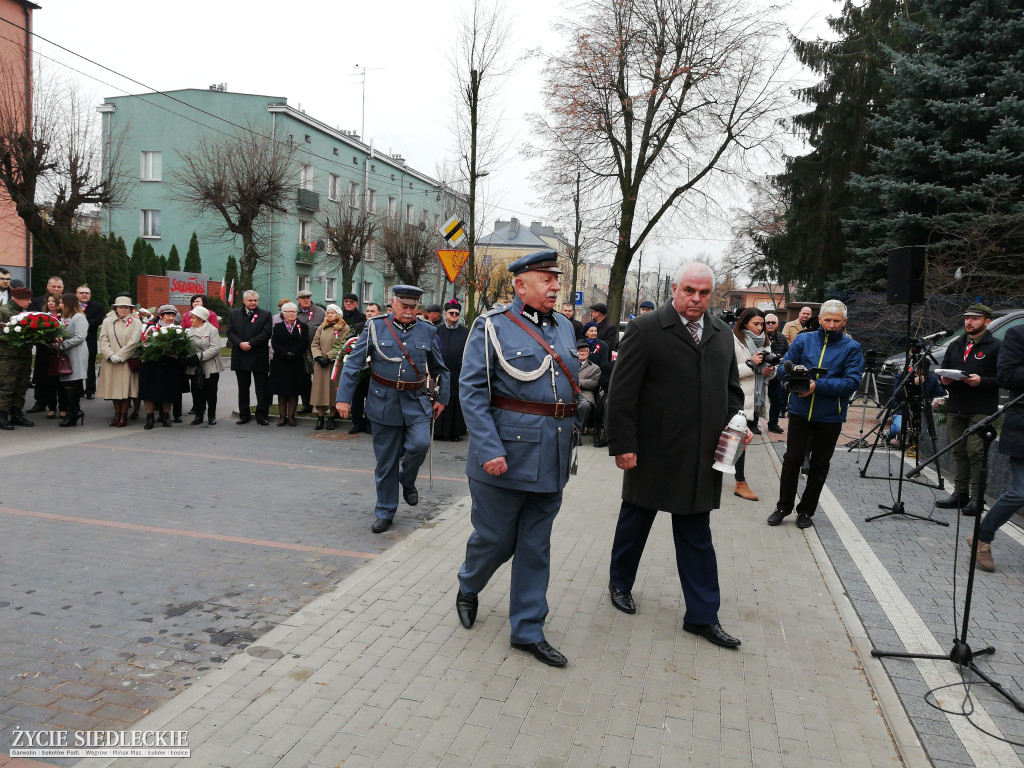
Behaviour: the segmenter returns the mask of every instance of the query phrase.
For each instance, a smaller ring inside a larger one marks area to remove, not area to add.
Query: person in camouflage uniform
[[[18,348],[0,342],[0,429],[12,431],[14,425],[31,427],[35,425],[23,415],[22,411],[25,401],[25,395],[30,383],[32,363],[32,346],[28,345]],[[7,323],[13,316],[26,311],[32,299],[31,289],[25,288],[11,288],[11,300],[0,308],[0,325]]]

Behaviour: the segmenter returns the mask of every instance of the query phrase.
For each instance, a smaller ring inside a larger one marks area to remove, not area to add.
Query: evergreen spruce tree
[[[168,268],[168,258],[160,254],[159,259],[159,275],[165,275]]]
[[[166,261],[166,269],[172,271],[181,271],[182,268],[179,255],[176,246],[172,244],[171,248]]]
[[[908,245],[927,245],[932,284],[954,284],[953,271],[960,266],[966,278],[955,285],[958,292],[1004,290],[1019,291],[1024,280],[1021,267],[1024,250],[1024,58],[1024,20],[1019,3],[1002,0],[925,0],[928,19],[904,25],[914,47],[908,53],[889,52],[890,86],[899,95],[869,124],[877,159],[865,174],[853,177],[850,184],[861,199],[878,201],[851,211],[849,233],[856,239],[857,255],[881,262],[889,248]]]
[[[129,281],[129,261],[124,240],[111,233],[109,237],[109,255],[106,267],[105,281],[107,298],[111,299],[119,293],[128,292],[134,297],[134,293]],[[96,293],[94,288],[94,298]]]
[[[238,276],[238,271],[236,259],[233,255],[229,255],[226,265],[224,279],[226,287],[230,288],[231,282],[234,280],[237,284]]]
[[[150,275],[156,275],[160,274],[160,265],[159,258],[156,254],[151,244],[147,242],[144,246],[144,255],[143,264],[144,270],[143,274]]]
[[[197,236],[193,231],[189,244],[184,264],[184,271],[188,272],[201,273],[202,267]]]
[[[786,170],[773,180],[788,206],[782,232],[756,244],[768,260],[775,260],[780,282],[800,281],[808,297],[823,300],[827,282],[849,269],[842,219],[856,199],[847,184],[851,174],[865,171],[874,155],[866,139],[868,119],[890,100],[890,87],[885,79],[883,50],[901,48],[903,44],[898,22],[919,10],[921,0],[869,0],[865,3],[846,0],[839,15],[828,19],[828,24],[838,37],[835,41],[816,40],[806,41],[792,37],[793,49],[803,64],[822,76],[822,81],[797,93],[812,109],[793,118],[793,123],[812,148],[808,154],[786,159]]]

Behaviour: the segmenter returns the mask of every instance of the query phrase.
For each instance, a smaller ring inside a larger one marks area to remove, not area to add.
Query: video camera
[[[762,350],[762,361],[759,365],[750,360],[745,361],[747,366],[756,371],[763,369],[765,367],[775,367],[782,361],[783,355],[773,353],[770,349],[766,348]]]
[[[810,391],[810,383],[812,379],[817,379],[827,374],[827,369],[814,367],[809,369],[802,365],[794,365],[789,361],[785,361],[784,366],[788,379],[785,385],[789,391],[797,394]]]

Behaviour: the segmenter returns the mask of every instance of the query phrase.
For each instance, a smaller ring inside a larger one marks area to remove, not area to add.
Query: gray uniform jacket
[[[385,323],[386,318],[382,316],[368,320],[364,330],[346,361],[341,373],[336,402],[352,403],[359,373],[368,362],[371,370],[379,376],[393,381],[416,382],[419,378],[402,353]],[[372,421],[388,426],[404,426],[430,417],[432,405],[426,389],[400,390],[386,386],[371,378],[365,402],[365,415]],[[449,398],[449,372],[443,361],[436,339],[436,327],[426,321],[418,320],[408,332],[395,328],[408,353],[423,376],[430,375],[439,381],[437,401],[447,406]]]
[[[466,474],[472,479],[503,488],[547,493],[560,491],[567,481],[571,456],[573,428],[580,416],[561,418],[515,412],[490,406],[491,395],[548,404],[575,402],[575,393],[565,374],[553,359],[540,377],[524,382],[507,372],[503,365],[528,374],[543,365],[547,354],[534,339],[503,314],[507,312],[522,313],[525,303],[517,296],[509,307],[485,313],[473,324],[465,350],[460,381],[460,398],[470,438]],[[572,324],[565,316],[554,312],[540,327],[523,318],[527,324],[554,347],[574,378],[578,377],[579,367]],[[506,457],[507,472],[499,476],[491,476],[481,467],[484,463],[502,456]],[[492,324],[500,349],[492,343],[486,332],[488,321]]]

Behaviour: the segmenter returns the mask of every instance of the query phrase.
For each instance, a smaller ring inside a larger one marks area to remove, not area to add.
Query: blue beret
[[[509,264],[508,269],[514,276],[518,276],[527,271],[544,271],[562,274],[557,261],[557,251],[546,249],[528,254]]]
[[[639,308],[650,309],[655,309],[655,305],[649,301],[644,301],[639,304]]]
[[[406,285],[395,285],[392,290],[395,297],[405,301],[418,302],[423,293],[422,289],[418,287]]]

